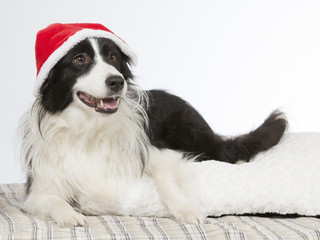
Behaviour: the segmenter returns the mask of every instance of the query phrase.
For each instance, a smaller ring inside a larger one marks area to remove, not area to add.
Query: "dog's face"
[[[110,114],[117,111],[122,98],[126,93],[132,74],[128,66],[129,59],[110,39],[95,39],[94,38],[84,40],[71,49],[55,66],[49,73],[47,78],[40,89],[41,102],[43,106],[48,112],[53,113],[61,112],[69,106],[73,102],[81,107],[86,111],[94,111],[99,113]]]

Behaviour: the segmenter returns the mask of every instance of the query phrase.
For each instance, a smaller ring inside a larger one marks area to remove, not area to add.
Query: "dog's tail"
[[[222,142],[223,148],[221,160],[231,163],[235,163],[239,160],[248,161],[258,153],[269,149],[275,145],[279,142],[288,126],[288,124],[285,115],[277,110],[272,112],[268,118],[256,129],[246,134],[241,135],[234,138],[228,139]]]

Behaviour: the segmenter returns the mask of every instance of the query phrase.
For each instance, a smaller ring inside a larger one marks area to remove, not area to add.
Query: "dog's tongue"
[[[105,98],[107,99],[103,99],[103,103],[105,108],[110,109],[116,109],[118,106],[117,101],[115,99],[111,98]]]
[[[101,100],[98,102],[98,107],[101,108],[112,110],[117,108],[118,106],[118,105],[117,101],[113,98],[107,98],[103,99],[99,99]]]

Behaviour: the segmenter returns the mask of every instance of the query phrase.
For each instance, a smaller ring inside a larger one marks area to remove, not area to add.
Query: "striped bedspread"
[[[30,239],[35,240],[39,239],[43,240],[50,239],[206,239],[229,240],[238,239],[242,240],[249,239],[293,239],[297,240],[302,239],[320,239],[320,219],[304,217],[294,218],[273,218],[250,216],[228,216],[217,218],[209,218],[208,223],[200,225],[179,224],[171,219],[159,218],[126,217],[118,216],[89,216],[89,226],[85,227],[58,228],[52,220],[44,221],[36,218],[22,211],[21,206],[24,197],[22,184],[2,184],[0,187],[0,239]]]

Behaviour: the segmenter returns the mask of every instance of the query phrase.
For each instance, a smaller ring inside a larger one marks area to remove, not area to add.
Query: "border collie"
[[[196,224],[203,223],[206,216],[183,195],[179,190],[184,180],[175,175],[176,165],[184,161],[195,161],[214,160],[235,163],[239,160],[248,161],[259,152],[267,150],[278,143],[288,124],[279,111],[273,112],[260,127],[250,133],[228,139],[214,133],[207,123],[193,107],[180,98],[160,90],[143,91],[134,83],[130,65],[130,59],[112,40],[104,38],[86,38],[70,49],[54,66],[39,89],[39,93],[29,111],[23,116],[22,123],[23,138],[21,150],[23,164],[27,173],[26,198],[23,208],[28,212],[43,218],[51,217],[59,226],[86,225],[87,221],[85,215],[96,214],[115,214],[117,205],[121,200],[121,192],[126,191],[125,187],[120,188],[117,184],[118,179],[130,180],[140,178],[144,174],[151,176],[154,180],[160,198],[177,221]]]

